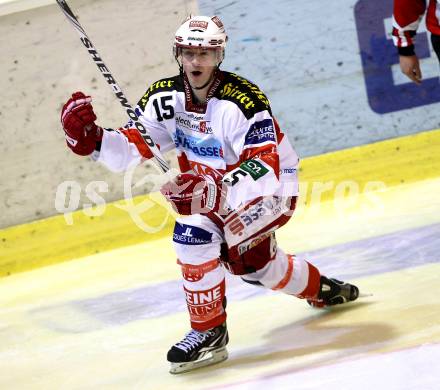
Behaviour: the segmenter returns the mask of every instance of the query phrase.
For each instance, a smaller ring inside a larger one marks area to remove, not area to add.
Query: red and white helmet
[[[184,23],[180,26],[176,32],[173,49],[175,57],[177,58],[179,54],[179,48],[192,48],[196,47],[210,49],[216,49],[221,50],[221,56],[220,63],[223,59],[227,40],[228,39],[222,21],[216,16],[189,16]]]

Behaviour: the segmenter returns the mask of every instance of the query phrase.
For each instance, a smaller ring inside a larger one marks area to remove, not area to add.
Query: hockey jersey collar
[[[185,92],[185,110],[188,112],[193,112],[203,114],[206,112],[208,102],[214,95],[222,81],[224,77],[222,72],[217,69],[214,76],[214,80],[208,92],[206,100],[204,103],[197,103],[194,101],[192,91],[188,80],[186,74],[183,75],[184,86]]]

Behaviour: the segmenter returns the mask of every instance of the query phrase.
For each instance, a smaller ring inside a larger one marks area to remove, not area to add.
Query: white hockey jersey
[[[152,84],[138,103],[135,110],[141,122],[150,132],[151,136],[162,152],[177,148],[179,168],[183,172],[194,172],[198,174],[209,175],[218,180],[223,180],[229,184],[227,202],[231,208],[236,208],[260,196],[275,195],[285,197],[298,195],[297,171],[299,159],[286,136],[282,132],[272,114],[269,101],[265,95],[255,84],[233,73],[218,71],[214,82],[210,90],[205,104],[194,103],[190,87],[185,77],[177,76],[160,80]],[[151,153],[133,124],[131,121],[127,125],[116,130],[105,129],[98,160],[114,172],[124,171],[133,164],[152,157]]]

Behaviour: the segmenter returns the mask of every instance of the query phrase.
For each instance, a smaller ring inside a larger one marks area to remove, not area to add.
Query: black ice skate
[[[172,346],[167,355],[167,359],[171,364],[170,373],[175,374],[181,373],[220,362],[226,360],[228,356],[226,346],[229,341],[226,322],[219,326],[204,332],[193,330],[186,334],[185,338],[181,341]]]
[[[348,302],[353,301],[357,299],[359,295],[359,289],[355,286],[351,284],[343,282],[333,278],[328,278],[324,276],[321,276],[320,281],[320,290],[318,294],[317,299],[308,299],[307,302],[312,306],[322,308],[322,307],[331,306]]]

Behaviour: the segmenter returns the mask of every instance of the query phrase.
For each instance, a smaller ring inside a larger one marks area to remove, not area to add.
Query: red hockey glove
[[[194,175],[185,173],[177,176],[174,182],[168,182],[161,188],[161,192],[172,205],[175,211],[181,215],[204,214],[211,212],[217,212],[221,206],[223,207],[225,197],[221,187],[221,183],[216,183],[211,176]]]
[[[75,153],[83,156],[91,154],[94,150],[97,142],[102,140],[103,130],[94,123],[96,117],[91,104],[92,98],[81,92],[75,92],[63,107],[61,114],[61,122],[64,129],[67,146]]]

